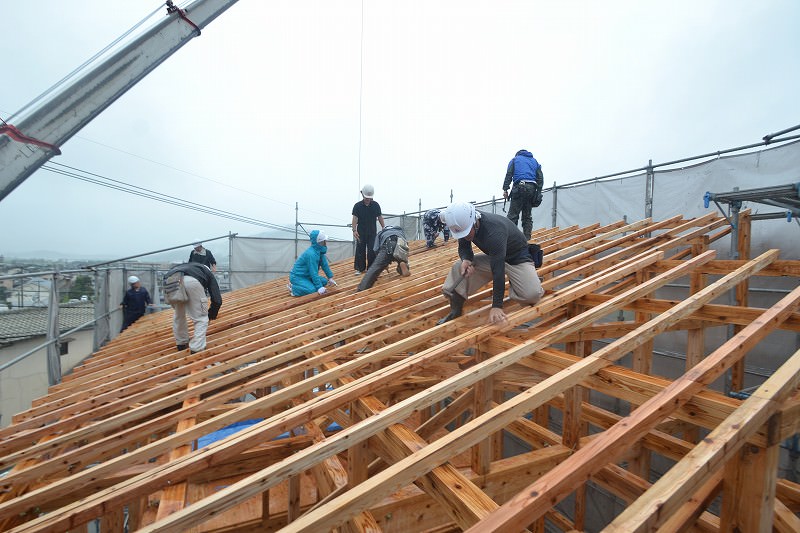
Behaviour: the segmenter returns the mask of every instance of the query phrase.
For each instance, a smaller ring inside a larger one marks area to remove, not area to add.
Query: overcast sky
[[[361,185],[372,183],[384,213],[404,213],[448,204],[451,199],[483,201],[499,196],[507,162],[519,148],[529,149],[542,164],[547,185],[560,184],[714,151],[759,142],[764,135],[800,124],[800,3],[795,0],[713,0],[568,2],[525,1],[241,0],[65,144],[54,162],[264,222],[293,227],[297,202],[300,220],[310,230],[317,224],[347,224]],[[250,236],[265,231],[264,227],[200,213],[81,181],[41,169],[0,202],[0,255],[23,256],[37,249],[117,258],[235,232]],[[49,0],[6,2],[2,6],[3,43],[0,117],[14,124],[13,114],[149,14],[159,8],[158,2],[123,0]],[[330,235],[350,238],[348,228],[326,228]]]

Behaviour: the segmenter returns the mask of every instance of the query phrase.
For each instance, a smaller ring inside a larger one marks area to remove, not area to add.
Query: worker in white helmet
[[[507,319],[503,307],[505,292],[505,278],[508,274],[510,288],[508,297],[525,304],[536,304],[544,294],[528,243],[521,231],[508,218],[495,214],[478,212],[473,204],[465,202],[456,202],[447,207],[442,216],[454,238],[458,239],[459,260],[454,263],[442,289],[443,293],[450,301],[450,313],[438,322],[444,323],[461,315],[467,298],[491,280],[493,284],[492,306],[489,315],[489,324],[503,324]],[[472,244],[478,247],[483,253],[473,254]]]
[[[376,255],[373,246],[377,233],[376,222],[380,224],[382,230],[385,226],[380,206],[374,199],[374,189],[373,185],[365,184],[361,190],[362,200],[355,204],[352,211],[352,226],[353,236],[356,243],[354,266],[356,275],[363,274],[375,259]]]
[[[188,261],[190,263],[194,262],[203,264],[207,266],[216,274],[217,268],[217,264],[212,252],[203,246],[203,243],[196,239],[193,244],[193,248],[190,254]]]
[[[148,305],[152,304],[150,296],[146,288],[142,287],[140,280],[137,276],[131,275],[128,279],[128,283],[130,287],[126,292],[120,305],[123,311],[123,323],[121,331],[123,331],[141,317],[145,314]]]

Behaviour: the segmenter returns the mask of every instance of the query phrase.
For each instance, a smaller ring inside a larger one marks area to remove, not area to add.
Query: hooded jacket
[[[296,261],[290,273],[290,281],[293,286],[301,284],[301,280],[309,280],[316,290],[327,284],[327,280],[324,280],[319,274],[320,267],[329,279],[334,277],[331,270],[326,256],[327,246],[323,246],[316,241],[319,234],[319,230],[313,230],[309,235],[311,246],[301,254]]]
[[[502,189],[507,191],[512,182],[515,185],[521,181],[532,181],[537,183],[541,189],[543,186],[543,174],[541,170],[541,166],[529,151],[523,149],[518,151],[513,159],[509,162],[506,175]]]

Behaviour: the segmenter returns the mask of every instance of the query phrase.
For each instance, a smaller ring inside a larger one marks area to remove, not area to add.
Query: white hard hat
[[[128,282],[129,284],[133,284],[139,282],[140,280],[137,276],[133,276],[133,275],[128,278]]]
[[[328,238],[327,235],[320,231],[317,236],[317,243],[327,241]]]
[[[365,184],[361,190],[363,197],[368,198],[373,198],[374,196],[374,188],[373,186],[369,184]]]
[[[456,202],[447,207],[445,211],[442,213],[442,217],[449,228],[454,238],[459,239],[465,237],[471,230],[476,220],[476,210],[473,204],[466,202]]]

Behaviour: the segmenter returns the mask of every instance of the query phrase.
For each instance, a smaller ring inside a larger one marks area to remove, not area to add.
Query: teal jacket
[[[313,230],[309,236],[312,245],[299,256],[290,272],[290,281],[294,295],[298,296],[311,293],[326,285],[329,279],[334,277],[331,270],[326,256],[327,246],[322,246],[316,241],[319,234],[319,230]],[[319,275],[320,267],[328,278],[326,279]]]

